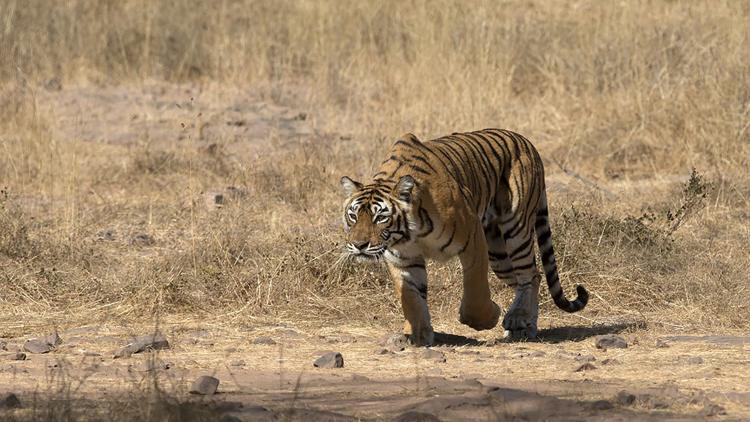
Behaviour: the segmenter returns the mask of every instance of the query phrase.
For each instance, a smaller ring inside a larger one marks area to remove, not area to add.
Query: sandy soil
[[[61,383],[68,383],[71,396],[102,402],[130,397],[155,379],[169,395],[181,400],[212,406],[216,415],[231,414],[242,420],[274,420],[291,416],[293,420],[390,420],[408,412],[423,413],[442,420],[696,420],[711,417],[721,420],[742,420],[750,417],[750,336],[663,336],[622,326],[574,327],[543,330],[540,342],[509,343],[493,338],[493,333],[479,333],[473,337],[443,334],[429,356],[425,349],[408,347],[402,351],[384,351],[382,344],[390,333],[372,327],[306,328],[272,325],[259,325],[237,328],[173,323],[160,327],[170,341],[171,349],[135,354],[128,358],[113,359],[114,352],[129,342],[134,334],[148,334],[154,328],[80,327],[60,332],[63,343],[47,355],[27,353],[27,361],[10,361],[28,337],[10,338],[0,361],[0,396],[14,392],[25,405],[37,398],[37,406],[61,393]],[[209,397],[186,394],[191,382],[201,375],[213,375],[220,380],[218,393]],[[629,343],[626,349],[601,350],[595,347],[596,334],[616,333]],[[314,368],[314,359],[331,350],[343,354],[344,368]]]

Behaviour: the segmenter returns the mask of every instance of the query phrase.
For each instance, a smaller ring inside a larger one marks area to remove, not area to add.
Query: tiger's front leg
[[[459,255],[463,270],[463,295],[459,312],[459,321],[463,324],[467,325],[476,330],[487,330],[497,326],[501,311],[498,305],[492,301],[488,281],[488,249],[481,223],[477,222],[465,248]]]
[[[415,346],[431,346],[434,341],[434,334],[431,324],[429,311],[427,303],[427,277],[424,259],[419,258],[408,260],[387,261],[388,268],[396,288],[396,292],[401,302],[405,318],[404,332]]]

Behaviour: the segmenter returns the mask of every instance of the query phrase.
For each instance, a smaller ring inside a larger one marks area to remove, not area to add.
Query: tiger
[[[491,128],[471,132],[457,133],[422,142],[411,132],[399,137],[368,183],[362,183],[344,175],[340,180],[345,194],[343,225],[346,240],[344,255],[359,262],[385,262],[402,307],[404,318],[403,333],[415,346],[431,346],[436,341],[426,298],[428,291],[426,260],[445,261],[458,255],[463,272],[463,292],[459,309],[459,322],[476,330],[490,330],[500,321],[501,309],[492,299],[488,281],[489,269],[515,291],[515,296],[503,318],[503,336],[512,339],[536,339],[538,330],[538,294],[541,277],[538,271],[533,239],[536,239],[549,292],[558,309],[571,313],[580,311],[587,305],[589,294],[582,285],[576,285],[577,297],[572,302],[567,299],[561,286],[552,241],[542,159],[532,143],[522,135],[508,130]]]

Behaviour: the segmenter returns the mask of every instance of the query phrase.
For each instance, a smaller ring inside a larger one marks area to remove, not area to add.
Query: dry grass
[[[342,7],[341,2],[222,1],[208,8],[205,2],[183,1],[166,4],[137,0],[64,3],[10,0],[0,4],[0,117],[0,292],[0,333],[27,329],[29,324],[72,323],[77,319],[138,318],[156,313],[229,314],[245,318],[397,320],[400,314],[384,270],[345,266],[339,259],[339,176],[367,176],[393,138],[408,130],[426,138],[450,132],[494,126],[517,130],[534,140],[546,160],[552,191],[553,226],[565,285],[584,283],[595,296],[584,317],[596,322],[623,316],[685,330],[747,329],[748,212],[750,148],[750,3],[741,1],[644,1],[616,4],[596,1],[358,2]],[[59,140],[52,129],[58,123],[38,110],[38,95],[53,78],[64,86],[121,84],[139,86],[147,79],[204,86],[251,86],[269,101],[304,106],[318,132],[310,140],[271,149],[260,159],[201,147],[199,115],[186,125],[187,142],[175,146],[148,139],[128,145]],[[437,321],[455,319],[460,283],[456,264],[431,267],[433,308]],[[218,186],[238,186],[246,195],[211,213],[202,206],[200,192]],[[706,180],[688,183],[691,167]],[[557,318],[545,296],[544,316]],[[589,181],[583,186],[561,169]],[[510,292],[496,289],[507,304]]]

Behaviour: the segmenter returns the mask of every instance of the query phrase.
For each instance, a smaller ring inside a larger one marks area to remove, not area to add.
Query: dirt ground
[[[474,333],[457,325],[450,330],[467,335],[441,334],[432,354],[411,346],[402,351],[384,351],[383,342],[391,334],[380,328],[358,326],[302,327],[256,324],[229,328],[219,322],[188,326],[177,321],[160,326],[172,348],[114,360],[113,353],[129,342],[134,334],[148,334],[152,327],[85,326],[61,331],[62,343],[51,354],[27,354],[27,361],[8,361],[22,347],[26,337],[6,339],[8,343],[0,370],[0,396],[14,392],[25,408],[1,411],[21,417],[33,403],[44,410],[45,400],[59,400],[62,394],[102,403],[136,397],[144,386],[156,381],[168,395],[185,403],[201,403],[215,416],[232,415],[242,420],[391,420],[407,413],[404,420],[700,420],[710,417],[717,420],[746,420],[750,415],[750,336],[664,336],[624,325],[543,329],[540,342],[509,343],[496,339],[494,332]],[[193,380],[204,374],[220,379],[218,394],[208,397],[186,394]],[[628,342],[628,348],[603,350],[595,347],[596,334],[617,333]],[[344,368],[316,369],[312,361],[329,350],[343,354]]]
[[[135,337],[155,331],[154,324],[107,323],[72,327],[59,320],[61,343],[49,354],[26,353],[26,360],[13,360],[27,339],[49,334],[52,329],[9,322],[0,332],[6,350],[0,351],[0,399],[10,392],[16,394],[23,406],[17,410],[0,408],[0,415],[22,418],[47,409],[50,403],[66,399],[81,400],[94,415],[102,413],[101,403],[129,401],[153,385],[177,403],[198,403],[214,418],[247,420],[564,420],[750,420],[750,337],[737,333],[671,333],[625,322],[602,323],[582,320],[581,325],[547,324],[538,342],[509,343],[498,339],[498,330],[477,333],[452,321],[438,320],[437,329],[442,332],[432,354],[410,346],[402,351],[383,351],[383,341],[396,328],[386,324],[336,321],[326,325],[294,325],[264,320],[227,323],[223,317],[198,323],[195,318],[168,316],[157,326],[172,346],[168,349],[114,360],[113,353]],[[173,147],[189,141],[193,147],[208,148],[220,140],[228,154],[245,158],[264,154],[264,148],[283,147],[284,142],[307,142],[323,135],[306,112],[249,92],[148,83],[136,89],[121,86],[68,88],[52,83],[36,92],[37,108],[54,124],[51,128],[56,140]],[[187,394],[190,383],[200,375],[212,375],[220,379],[218,394],[208,397]],[[604,193],[614,195],[643,186],[675,183],[676,179],[664,176],[625,185],[610,184]],[[328,350],[343,354],[344,368],[322,369],[313,367],[313,361]],[[627,341],[628,348],[603,350],[595,347],[596,335],[617,334]],[[550,190],[565,190],[588,181],[560,172],[550,182]]]

